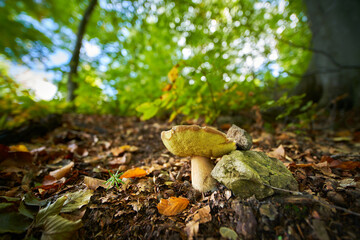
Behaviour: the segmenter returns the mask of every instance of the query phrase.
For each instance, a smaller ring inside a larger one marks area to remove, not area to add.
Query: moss
[[[297,190],[297,183],[292,174],[284,165],[280,160],[268,157],[265,153],[252,151],[233,151],[231,154],[223,156],[222,158],[212,171],[212,176],[220,182],[232,190],[234,194],[240,197],[245,198],[255,195],[259,199],[261,199],[274,194],[273,189],[265,186],[264,184],[270,185],[274,187],[293,190]]]

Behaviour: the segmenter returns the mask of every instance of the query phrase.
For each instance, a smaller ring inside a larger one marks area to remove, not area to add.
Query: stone
[[[218,181],[224,184],[227,188],[231,189],[234,194],[235,195],[242,198],[247,198],[253,195],[258,199],[262,199],[274,194],[274,190],[271,188],[264,185],[265,184],[278,188],[296,191],[298,190],[298,186],[297,182],[291,173],[279,159],[268,157],[265,153],[252,151],[240,151],[236,150],[228,155],[224,155],[211,172],[211,175]]]
[[[243,129],[233,124],[226,134],[226,137],[230,139],[234,139],[236,143],[237,149],[238,150],[250,150],[252,146],[252,138],[250,134],[248,133]]]

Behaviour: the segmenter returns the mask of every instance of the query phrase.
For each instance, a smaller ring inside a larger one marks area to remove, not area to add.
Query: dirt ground
[[[192,189],[190,175],[190,159],[173,156],[163,145],[160,138],[161,131],[170,129],[172,125],[164,121],[140,121],[136,118],[123,118],[107,116],[65,115],[61,126],[47,133],[47,135],[22,144],[30,151],[23,153],[19,149],[11,150],[1,144],[0,181],[0,196],[20,198],[27,193],[32,193],[39,201],[47,199],[50,204],[63,195],[92,188],[90,201],[73,212],[59,213],[63,218],[74,221],[81,220],[83,226],[70,235],[76,239],[329,239],[360,239],[360,231],[360,129],[350,128],[335,131],[325,130],[297,131],[285,128],[281,125],[274,125],[271,131],[266,131],[262,124],[247,125],[247,129],[253,137],[253,151],[262,151],[281,160],[293,174],[299,185],[299,192],[287,192],[277,189],[275,195],[260,201],[253,197],[242,199],[236,197],[224,186],[219,183],[217,191],[202,193]],[[107,189],[100,184],[94,183],[95,179],[106,180],[110,177],[109,170],[114,173],[118,170],[122,172],[137,167],[147,170],[145,176],[129,179],[119,186]],[[167,216],[160,214],[157,207],[160,201],[171,197],[182,197],[188,199],[189,203],[185,209],[175,216]],[[44,229],[31,226],[22,233],[1,233],[0,237],[4,239],[41,238]],[[73,163],[72,168],[65,172],[61,178],[51,173],[62,167]],[[214,125],[225,132],[230,126],[231,122]],[[34,210],[35,215],[42,206]],[[1,199],[3,204],[10,200]],[[5,213],[17,210],[13,208]]]

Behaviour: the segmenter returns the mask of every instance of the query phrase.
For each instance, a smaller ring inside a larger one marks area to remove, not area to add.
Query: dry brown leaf
[[[197,235],[199,228],[199,224],[208,222],[212,220],[212,217],[210,213],[210,206],[208,205],[198,210],[192,215],[189,217],[187,218],[191,218],[192,216],[192,220],[187,223],[185,229],[188,235],[188,239],[193,239],[193,237]]]
[[[138,168],[133,168],[135,169],[130,169],[123,173],[120,177],[121,178],[133,178],[142,177],[147,175],[147,173],[144,169]]]
[[[84,184],[90,189],[95,190],[99,187],[101,186],[105,188],[108,186],[104,183],[107,181],[99,179],[86,176],[84,178]]]
[[[70,163],[61,168],[54,171],[52,171],[48,174],[51,176],[55,178],[56,179],[60,179],[66,175],[66,174],[70,172],[74,165],[74,162],[70,162]]]
[[[131,153],[126,153],[121,157],[119,157],[115,158],[109,162],[109,165],[116,165],[129,164],[131,160],[131,156],[132,157]]]
[[[271,152],[268,153],[268,156],[282,160],[285,160],[285,156],[286,156],[284,147],[281,144],[280,146],[276,148],[276,149]]]
[[[180,213],[188,206],[189,202],[189,200],[185,198],[181,197],[179,198],[175,197],[171,197],[168,199],[161,199],[160,203],[157,206],[157,208],[160,214],[168,216],[171,216],[176,215]]]
[[[126,152],[134,152],[138,150],[138,147],[134,146],[126,145],[124,145],[119,147],[113,148],[110,150],[113,155],[114,156],[118,156],[123,153]]]

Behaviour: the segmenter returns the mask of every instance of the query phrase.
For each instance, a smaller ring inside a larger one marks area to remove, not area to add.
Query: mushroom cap
[[[225,134],[212,127],[204,126],[206,127],[201,127],[197,125],[179,125],[174,127],[170,130],[161,132],[161,138],[164,144],[169,151],[175,155],[182,157],[191,156],[214,157],[220,157],[233,151],[236,150],[236,142],[232,139],[228,139]]]

